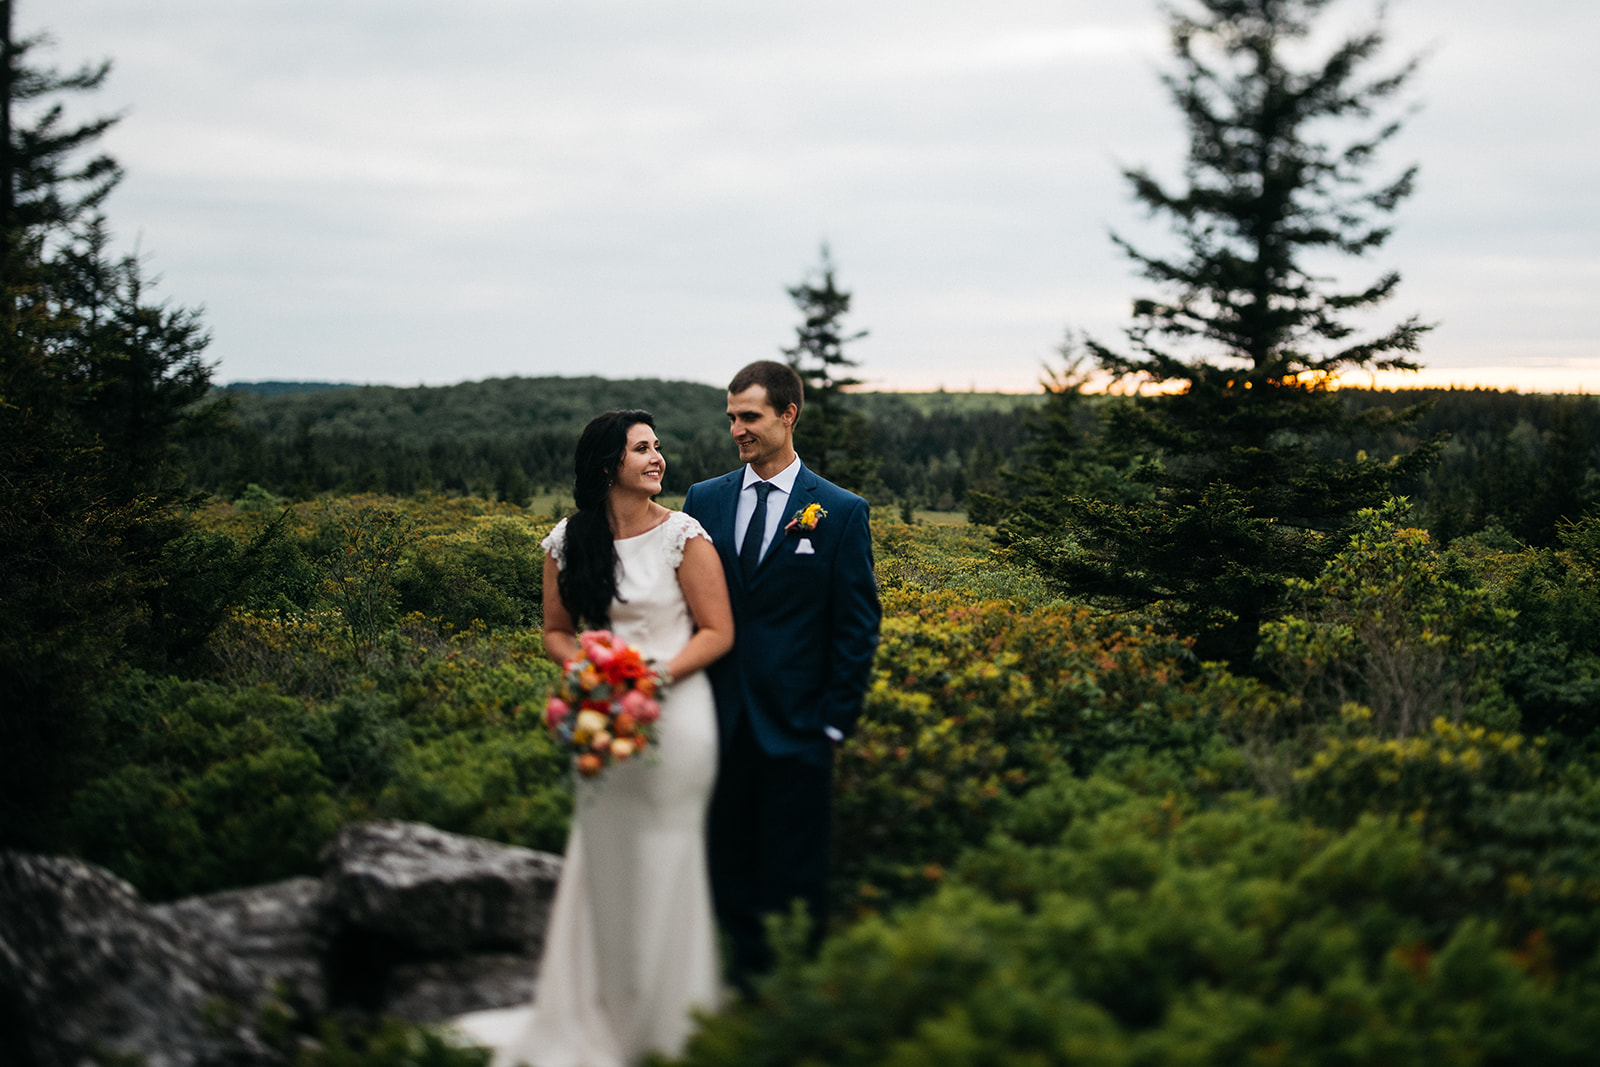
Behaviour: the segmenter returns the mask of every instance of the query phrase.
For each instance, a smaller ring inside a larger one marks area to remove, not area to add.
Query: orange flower
[[[626,681],[644,678],[650,674],[648,665],[644,662],[637,650],[629,647],[616,654],[612,659],[606,670],[607,679],[614,685],[620,685]]]

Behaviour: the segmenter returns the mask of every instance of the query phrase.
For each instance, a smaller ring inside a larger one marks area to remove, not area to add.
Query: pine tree
[[[861,383],[847,372],[860,364],[844,352],[845,345],[869,336],[867,330],[849,333],[841,321],[850,310],[852,294],[837,287],[829,246],[822,244],[815,282],[807,281],[786,290],[802,315],[793,346],[780,350],[804,383],[804,406],[795,434],[795,449],[818,474],[846,488],[861,491],[873,474],[868,427],[864,414],[846,407],[845,390]]]
[[[31,815],[59,800],[95,743],[88,707],[98,679],[131,654],[164,660],[177,633],[192,644],[191,626],[167,626],[175,601],[190,604],[206,583],[204,553],[179,551],[191,527],[181,506],[189,495],[174,457],[179,441],[215,417],[194,407],[209,388],[209,368],[200,358],[207,339],[194,313],[149,302],[136,261],[108,257],[102,205],[122,174],[105,154],[81,158],[116,118],[68,125],[59,96],[100,88],[110,64],[91,65],[66,75],[29,64],[42,39],[14,40],[11,2],[0,0],[0,332],[0,559],[0,788],[0,836],[21,843],[40,824]]]
[[[1147,501],[1076,498],[1069,508],[1069,536],[1035,538],[1027,550],[1049,575],[1070,591],[1117,605],[1150,609],[1181,632],[1194,635],[1200,655],[1248,663],[1258,627],[1282,602],[1285,578],[1316,574],[1358,509],[1375,505],[1437,454],[1438,440],[1390,459],[1351,454],[1347,441],[1358,432],[1418,417],[1420,409],[1351,415],[1329,387],[1343,371],[1417,368],[1411,357],[1429,326],[1413,316],[1374,336],[1360,336],[1350,320],[1393,296],[1400,276],[1391,271],[1362,287],[1343,289],[1314,272],[1313,259],[1332,253],[1358,257],[1380,247],[1391,233],[1384,220],[1413,189],[1415,167],[1374,185],[1365,174],[1401,124],[1376,117],[1407,82],[1416,61],[1377,76],[1366,73],[1383,45],[1382,24],[1342,41],[1320,61],[1301,69],[1289,60],[1330,0],[1196,0],[1171,18],[1177,72],[1163,78],[1189,129],[1183,188],[1171,190],[1142,168],[1124,172],[1137,199],[1172,226],[1181,254],[1146,254],[1115,234],[1113,240],[1166,295],[1136,298],[1125,353],[1090,339],[1085,344],[1103,373],[1144,384],[1143,396],[1108,408],[1107,443],[1149,457],[1142,476],[1154,491]],[[1362,129],[1339,146],[1324,138],[1342,122]]]

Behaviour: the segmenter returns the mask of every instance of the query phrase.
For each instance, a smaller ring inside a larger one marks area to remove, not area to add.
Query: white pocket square
[[[808,538],[801,538],[798,543],[794,553],[798,555],[815,554],[815,550]]]

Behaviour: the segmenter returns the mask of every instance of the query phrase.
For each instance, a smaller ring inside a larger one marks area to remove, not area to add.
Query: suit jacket
[[[881,621],[866,500],[818,477],[802,464],[772,544],[749,582],[742,575],[735,538],[735,515],[744,468],[692,486],[682,508],[707,528],[723,562],[735,620],[735,649],[709,668],[725,749],[741,716],[748,716],[761,749],[770,755],[803,755],[826,760],[831,747],[823,728],[831,726],[848,735],[856,721],[870,676]],[[790,517],[815,501],[828,512],[812,532],[784,531]],[[812,553],[799,552],[802,540],[809,541]]]

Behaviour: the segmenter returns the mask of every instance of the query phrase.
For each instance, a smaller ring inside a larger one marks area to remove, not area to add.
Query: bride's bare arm
[[[703,536],[686,540],[682,561],[678,569],[679,584],[697,629],[690,641],[666,666],[674,678],[682,678],[711,664],[731,650],[734,640],[733,617],[723,569],[716,549]]]
[[[543,567],[543,588],[542,593],[544,622],[543,636],[548,655],[558,663],[563,663],[577,655],[576,623],[563,604],[559,592],[559,575],[557,563],[551,555],[546,555]]]

